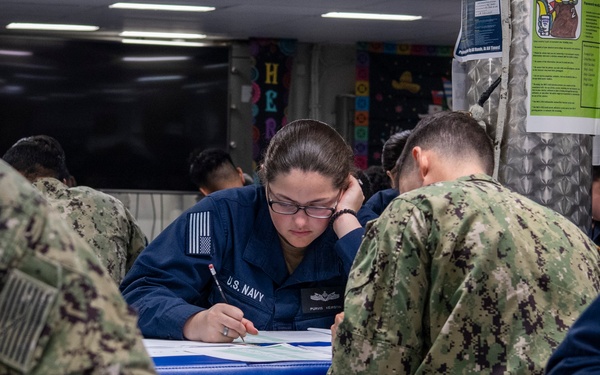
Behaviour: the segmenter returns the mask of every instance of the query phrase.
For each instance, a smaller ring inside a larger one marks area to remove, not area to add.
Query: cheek
[[[329,223],[329,219],[313,219],[312,229],[316,237],[320,236],[328,227]]]
[[[281,232],[280,228],[281,229],[282,228],[285,217],[286,216],[276,214],[271,211],[270,210],[270,215],[272,222],[274,226],[278,232]]]

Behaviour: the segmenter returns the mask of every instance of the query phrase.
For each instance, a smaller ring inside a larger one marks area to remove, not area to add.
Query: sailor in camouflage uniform
[[[72,225],[73,229],[91,245],[113,279],[119,284],[139,254],[147,246],[147,239],[131,214],[119,200],[109,195],[85,186],[69,187],[64,183],[68,176],[64,153],[58,141],[48,136],[34,136],[20,140],[5,153],[3,159],[25,176],[39,189],[51,205],[57,209]]]
[[[378,220],[371,222],[352,268],[346,290],[344,315],[333,340],[333,358],[330,374],[370,373],[375,374],[542,374],[548,359],[576,318],[598,294],[600,287],[599,251],[585,233],[559,214],[509,190],[489,176],[493,170],[493,150],[491,142],[479,124],[465,113],[445,112],[423,120],[413,132],[399,161],[401,195],[391,203]]]
[[[36,189],[8,165],[0,160],[0,374],[154,374],[153,365],[144,347],[134,311],[127,306],[116,286],[89,247],[59,216],[47,203]]]

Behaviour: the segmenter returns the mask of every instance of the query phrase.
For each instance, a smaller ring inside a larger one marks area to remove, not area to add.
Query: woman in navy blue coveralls
[[[298,120],[285,125],[271,140],[259,172],[263,185],[222,190],[209,195],[185,212],[168,227],[142,252],[121,284],[121,290],[127,302],[138,311],[140,328],[145,337],[195,340],[209,342],[228,342],[247,333],[256,334],[258,330],[304,330],[310,327],[328,328],[333,324],[335,314],[343,310],[344,291],[349,271],[365,231],[355,218],[364,198],[359,183],[351,174],[353,170],[353,152],[340,135],[328,125],[314,120]],[[208,264],[213,264],[226,299],[222,297],[209,271]]]

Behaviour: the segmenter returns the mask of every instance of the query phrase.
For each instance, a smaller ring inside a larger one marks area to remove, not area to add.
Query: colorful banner
[[[255,61],[252,70],[252,76],[253,150],[253,159],[256,167],[258,165],[269,142],[276,132],[287,123],[286,117],[293,59],[296,49],[296,40],[258,39],[251,39],[250,43],[251,55]]]
[[[531,0],[533,5],[532,26],[529,43],[531,53],[528,56],[528,89],[529,95],[527,125],[527,132],[569,133],[600,135],[600,60],[600,0],[565,0],[559,1]]]
[[[381,153],[383,145],[390,135],[400,131],[412,129],[422,116],[451,108],[451,70],[453,47],[386,44],[382,43],[359,43],[357,47],[356,70],[355,134],[354,138],[355,164],[365,170],[368,166],[381,164]]]

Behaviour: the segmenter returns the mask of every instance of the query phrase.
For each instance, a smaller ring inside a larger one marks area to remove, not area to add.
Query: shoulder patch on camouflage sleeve
[[[211,231],[210,212],[197,212],[188,214],[187,229],[187,238],[186,255],[203,255],[210,256],[212,244],[211,239]]]
[[[28,373],[35,363],[34,353],[43,328],[58,294],[58,289],[15,269],[8,274],[7,280],[0,294],[0,362],[21,372]]]

